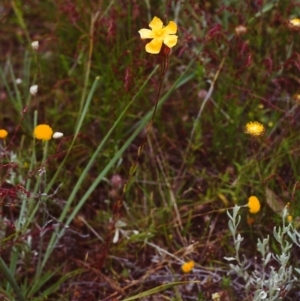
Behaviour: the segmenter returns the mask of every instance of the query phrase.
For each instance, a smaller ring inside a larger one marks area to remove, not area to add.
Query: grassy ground
[[[275,255],[281,251],[272,235],[274,226],[281,225],[280,213],[287,203],[296,230],[300,212],[299,201],[299,85],[300,29],[289,21],[300,16],[300,7],[297,1],[234,1],[156,0],[150,1],[124,0],[108,1],[54,0],[35,1],[5,0],[1,2],[0,73],[1,128],[8,131],[7,139],[0,140],[0,243],[1,253],[0,300],[218,300],[215,293],[219,293],[220,301],[255,300],[255,288],[246,289],[245,280],[227,272],[232,269],[223,257],[232,257],[236,252],[228,225],[227,211],[235,205],[246,205],[251,195],[257,196],[261,203],[261,211],[254,215],[242,207],[239,229],[244,238],[239,251],[250,261],[249,272],[261,263],[256,241],[270,235],[269,248]],[[164,78],[159,76],[165,58],[163,54],[150,54],[145,51],[146,41],[140,39],[138,31],[146,27],[155,15],[166,24],[172,19],[178,26],[178,44],[172,49]],[[65,134],[63,138],[46,142],[32,139],[35,125],[44,123]],[[246,122],[257,121],[265,126],[265,134],[255,138],[244,132]],[[282,285],[281,296],[274,300],[297,300],[300,290],[296,283],[288,293]],[[290,253],[290,265],[298,269],[299,249],[295,245]],[[194,270],[183,274],[182,263],[195,261]],[[37,95],[30,95],[29,87],[38,84]],[[152,123],[151,118],[158,96],[160,101]],[[31,46],[32,41],[39,41],[39,49],[35,51]],[[274,268],[281,268],[274,259]]]

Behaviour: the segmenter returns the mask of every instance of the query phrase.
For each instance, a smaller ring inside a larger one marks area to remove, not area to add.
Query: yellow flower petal
[[[160,52],[162,45],[162,39],[160,39],[156,38],[151,41],[152,42],[147,43],[145,48],[148,53],[154,54],[158,54]]]
[[[165,45],[166,45],[170,48],[171,48],[177,44],[178,36],[174,35],[170,36],[166,36],[163,41]]]
[[[163,22],[161,21],[162,20],[156,17],[154,17],[150,23],[149,26],[152,30],[158,30],[162,29],[163,26]]]
[[[151,30],[147,29],[142,29],[137,32],[139,32],[142,39],[147,39],[154,38],[153,32]]]
[[[169,21],[169,24],[163,29],[165,29],[167,34],[176,34],[177,30],[177,26],[175,22],[171,21]]]

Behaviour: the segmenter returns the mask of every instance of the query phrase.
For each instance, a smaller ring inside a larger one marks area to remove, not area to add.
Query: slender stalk
[[[0,270],[6,279],[10,284],[13,290],[17,296],[17,301],[25,301],[25,299],[20,288],[17,283],[15,279],[12,275],[10,271],[5,263],[1,257],[0,258]]]
[[[203,111],[205,106],[207,102],[211,97],[214,90],[215,84],[218,78],[226,58],[226,55],[222,60],[220,65],[216,73],[209,89],[203,101],[199,110],[196,118],[193,124],[193,126],[189,139],[188,144],[185,150],[184,155],[184,159],[185,159],[192,145],[192,143],[198,123]],[[186,170],[184,170],[185,162],[185,160],[182,160],[182,163],[179,170],[177,179],[184,177]]]
[[[97,12],[91,16],[91,22],[89,36],[89,46],[88,57],[86,67],[85,77],[84,80],[84,84],[81,96],[79,114],[79,119],[84,106],[84,102],[86,98],[87,93],[87,89],[89,81],[91,67],[93,50],[94,48],[94,27],[95,23],[99,16],[100,12],[99,11]],[[79,121],[78,119],[78,121],[77,124]]]

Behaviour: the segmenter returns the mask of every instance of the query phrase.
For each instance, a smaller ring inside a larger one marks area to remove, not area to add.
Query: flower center
[[[158,37],[160,37],[164,34],[164,30],[163,29],[159,29],[161,30],[158,30],[155,32]]]

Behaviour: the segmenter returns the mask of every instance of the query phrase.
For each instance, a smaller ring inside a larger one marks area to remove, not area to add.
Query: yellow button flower
[[[195,262],[193,261],[189,261],[185,263],[181,266],[181,268],[184,273],[188,273],[191,272],[195,265]]]
[[[254,122],[250,122],[246,124],[245,129],[245,133],[254,136],[260,136],[264,134],[265,130],[264,125],[256,121]]]
[[[52,128],[48,125],[44,124],[39,124],[41,125],[37,125],[34,131],[34,137],[37,139],[46,141],[51,139],[53,132]]]
[[[0,129],[0,139],[5,139],[7,137],[8,133],[5,129]]]
[[[260,211],[260,202],[257,197],[253,196],[250,196],[248,200],[248,205],[250,213],[256,214],[256,213]]]
[[[163,43],[170,48],[174,47],[177,43],[178,36],[176,35],[175,35],[177,31],[177,26],[175,22],[171,21],[170,21],[168,25],[164,27],[162,22],[159,18],[155,17],[154,17],[150,23],[149,26],[152,30],[147,29],[143,29],[139,30],[139,33],[142,39],[152,39],[152,41],[146,44],[145,48],[148,53],[154,54],[158,54],[160,51]]]

